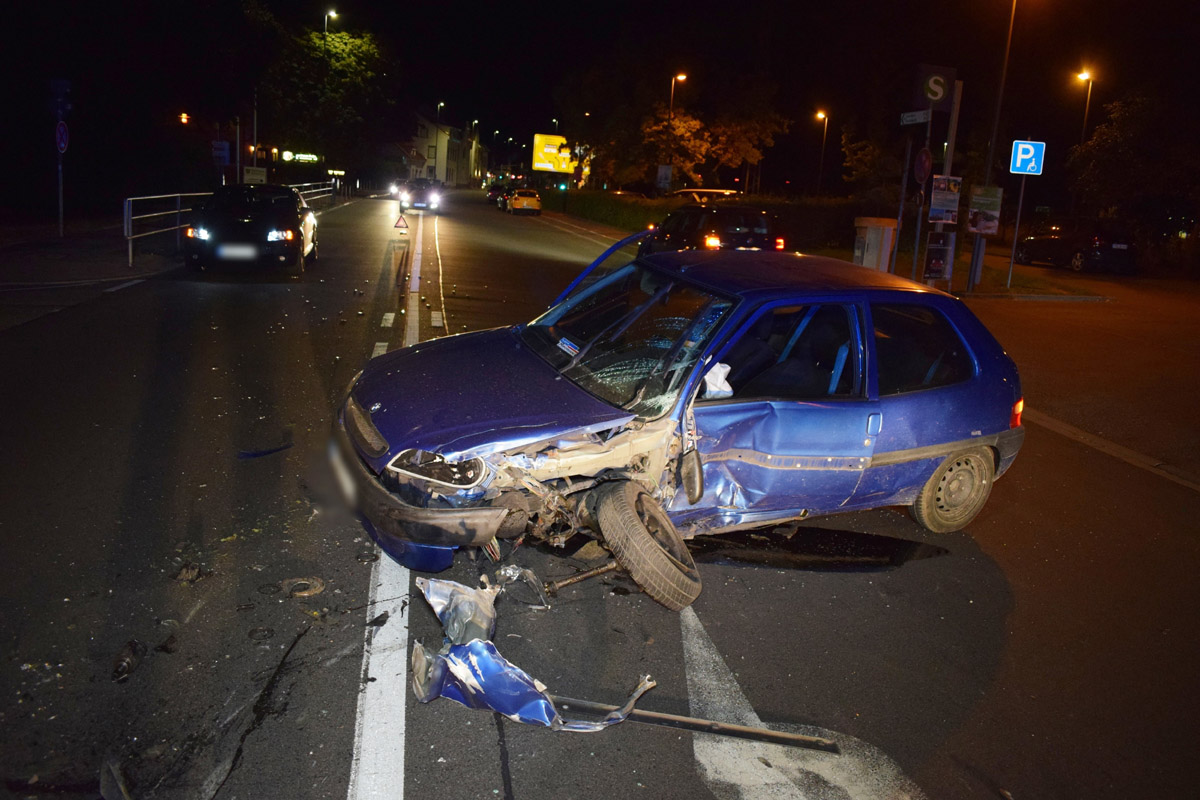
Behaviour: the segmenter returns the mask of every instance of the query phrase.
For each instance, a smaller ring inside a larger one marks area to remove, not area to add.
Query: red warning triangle
[[[403,214],[398,220],[394,227],[399,228],[407,229],[408,225],[406,220]]]

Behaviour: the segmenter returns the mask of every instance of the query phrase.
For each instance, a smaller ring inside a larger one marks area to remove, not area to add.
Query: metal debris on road
[[[301,577],[299,578],[292,578],[281,581],[280,588],[290,597],[308,597],[318,595],[324,591],[325,585],[322,579],[314,577]]]
[[[251,639],[255,641],[264,641],[273,637],[274,633],[273,629],[266,627],[258,627],[250,630],[247,635]]]
[[[448,641],[453,644],[464,644],[474,639],[490,639],[495,625],[494,600],[501,590],[499,586],[474,589],[452,581],[419,577],[415,581],[442,624]]]
[[[356,556],[357,560],[362,563],[371,563],[379,560],[379,555],[377,552],[369,551],[361,551]]]
[[[508,564],[498,570],[496,574],[497,585],[505,589],[509,595],[522,602],[532,606],[536,609],[549,609],[550,606],[542,583],[530,569],[522,567],[516,564]],[[537,599],[531,602],[516,597],[508,586],[517,582],[522,582],[533,589]]]
[[[146,654],[147,650],[146,644],[131,638],[119,652],[114,660],[111,676],[113,682],[123,682],[139,665]]]

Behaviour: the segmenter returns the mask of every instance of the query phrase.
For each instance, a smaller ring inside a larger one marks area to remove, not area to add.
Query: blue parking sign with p
[[[1028,175],[1042,175],[1045,143],[1041,142],[1014,140],[1013,145],[1010,166],[1010,173]]]

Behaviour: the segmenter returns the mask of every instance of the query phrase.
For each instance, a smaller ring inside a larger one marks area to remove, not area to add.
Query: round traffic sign
[[[61,154],[66,152],[68,145],[69,138],[67,124],[63,121],[59,121],[56,126],[55,137],[58,152]]]
[[[933,159],[931,151],[927,148],[922,148],[916,155],[914,166],[914,179],[918,184],[923,186],[929,178],[932,169]]]

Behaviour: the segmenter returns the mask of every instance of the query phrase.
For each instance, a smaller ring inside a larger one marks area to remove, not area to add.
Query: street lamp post
[[[682,72],[672,76],[669,102],[668,131],[670,140],[669,143],[670,150],[669,155],[669,162],[672,181],[673,179],[675,135],[673,123],[673,101],[676,82],[685,82],[688,76]]]
[[[330,18],[337,18],[337,13],[335,10],[331,9],[324,14],[323,43],[323,55],[327,63],[328,60],[327,53],[327,44],[328,22]]]
[[[1077,75],[1078,80],[1087,81],[1087,89],[1080,144],[1085,144],[1086,136],[1088,114],[1090,107],[1090,98],[1092,90],[1093,78],[1089,71],[1085,70]]]
[[[1009,25],[996,101],[992,130],[986,156],[984,178],[984,188],[990,187],[994,152],[997,135],[1010,52],[1017,0],[1013,0],[1011,9]],[[981,281],[985,246],[983,234],[977,233],[973,242],[972,261],[967,283],[968,293]]]
[[[817,195],[821,195],[821,188],[823,173],[823,163],[826,146],[826,140],[828,125],[828,115],[823,111],[817,111],[816,118],[823,121],[823,129],[822,142],[819,161],[819,165],[817,185]]]
[[[552,118],[552,122],[554,123],[555,127],[555,133],[557,134],[559,130],[559,120],[556,118]]]

